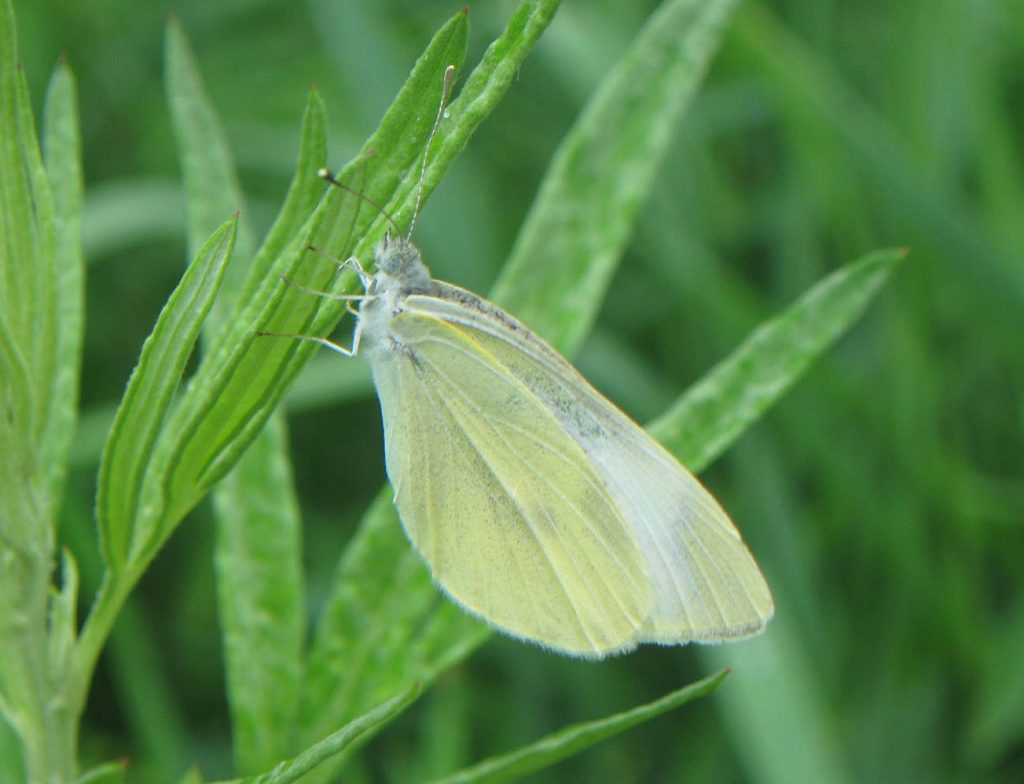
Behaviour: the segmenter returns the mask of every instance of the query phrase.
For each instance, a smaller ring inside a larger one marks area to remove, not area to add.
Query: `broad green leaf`
[[[124,566],[133,542],[143,544],[146,537],[153,537],[154,507],[142,508],[145,475],[152,458],[152,449],[163,426],[184,369],[231,255],[237,223],[233,219],[216,231],[191,264],[160,314],[153,331],[143,346],[139,362],[132,374],[109,436],[101,462],[96,509],[102,548],[108,568],[118,570]]]
[[[82,182],[80,139],[74,77],[63,61],[58,66],[51,80],[46,100],[44,148],[47,174],[54,201],[54,264],[56,308],[55,361],[52,399],[41,448],[41,460],[48,475],[47,496],[53,510],[59,505],[68,452],[76,421],[83,331],[84,265],[81,242]]]
[[[617,734],[645,722],[691,701],[708,695],[715,691],[728,674],[728,670],[722,670],[715,674],[695,683],[669,693],[655,701],[599,720],[567,727],[517,751],[489,759],[453,775],[435,780],[434,784],[472,784],[476,782],[498,782],[509,781],[549,767]]]
[[[778,316],[757,328],[738,349],[686,392],[668,411],[649,426],[649,431],[693,471],[700,471],[722,452],[799,378],[811,363],[836,341],[862,313],[897,264],[907,253],[903,250],[885,250],[876,252],[833,273],[813,287],[795,304]]]
[[[661,4],[596,91],[558,149],[493,293],[493,298],[562,351],[572,355],[590,328],[632,231],[637,214],[648,195],[671,136],[703,76],[737,0],[674,0]]]

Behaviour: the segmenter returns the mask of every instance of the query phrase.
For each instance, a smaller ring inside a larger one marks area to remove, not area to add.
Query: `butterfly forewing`
[[[714,641],[745,636],[761,631],[774,612],[772,598],[763,577],[732,522],[706,489],[654,440],[598,392],[566,361],[524,326],[475,294],[441,283],[436,297],[410,296],[405,304],[411,313],[449,323],[457,332],[471,335],[479,353],[503,377],[514,377],[555,421],[558,430],[569,437],[585,455],[591,469],[607,489],[643,555],[644,572],[653,589],[654,601],[639,633],[641,640],[661,642]]]
[[[654,599],[640,543],[599,467],[536,391],[495,361],[486,333],[409,308],[393,317],[389,330],[398,348],[372,363],[386,429],[386,461],[401,519],[409,537],[430,566],[436,580],[456,601],[508,632],[578,656],[599,656],[633,647],[650,621]]]

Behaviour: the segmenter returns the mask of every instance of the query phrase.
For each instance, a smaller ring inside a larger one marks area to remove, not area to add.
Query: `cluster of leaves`
[[[172,24],[167,35],[167,88],[184,174],[191,262],[156,322],[109,428],[99,472],[95,513],[102,563],[83,570],[98,587],[78,628],[78,565],[66,550],[55,582],[58,514],[75,417],[82,333],[81,168],[73,78],[66,64],[59,65],[48,93],[40,152],[24,75],[17,63],[13,9],[5,0],[0,21],[3,255],[0,259],[0,566],[0,707],[11,730],[0,765],[3,780],[120,781],[125,765],[108,763],[79,776],[77,742],[80,722],[97,661],[131,592],[183,519],[208,494],[212,494],[216,531],[215,567],[236,770],[250,782],[330,781],[358,747],[401,712],[423,688],[476,649],[490,631],[441,600],[403,538],[385,489],[371,506],[341,561],[309,643],[299,524],[283,418],[274,410],[314,350],[308,343],[258,338],[258,332],[325,335],[342,316],[342,308],[281,283],[284,277],[310,289],[349,291],[355,282],[310,259],[310,245],[339,257],[369,258],[389,217],[407,226],[420,185],[419,168],[447,65],[462,69],[468,38],[468,15],[460,11],[436,33],[377,129],[338,178],[355,185],[364,198],[324,188],[316,173],[326,162],[326,123],[323,103],[313,91],[304,115],[297,172],[277,218],[258,246],[243,215],[221,222],[244,206],[231,155],[180,28]],[[492,297],[569,354],[577,350],[595,317],[676,124],[688,105],[734,9],[734,1],[666,0],[596,91],[557,153]],[[886,250],[828,275],[782,314],[766,322],[652,425],[653,433],[697,471],[723,452],[856,319],[903,254]],[[523,0],[452,101],[421,180],[428,195],[503,94],[559,5],[555,0]],[[498,780],[542,767],[716,688],[722,673],[640,708],[566,731],[451,777],[458,781]],[[203,359],[183,386],[184,371],[199,340]]]

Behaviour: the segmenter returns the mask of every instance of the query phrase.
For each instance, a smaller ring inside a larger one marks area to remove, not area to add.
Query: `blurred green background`
[[[1016,0],[814,0],[744,2],[669,155],[596,329],[578,361],[583,372],[641,422],[651,419],[760,323],[834,268],[880,246],[909,246],[913,253],[852,333],[704,476],[744,532],[777,594],[777,618],[763,639],[712,651],[653,649],[599,664],[565,660],[496,636],[365,750],[353,781],[416,781],[529,742],[552,730],[650,700],[727,662],[736,669],[715,697],[683,708],[534,777],[538,781],[1024,781],[1024,91],[1024,4]],[[54,63],[63,52],[79,79],[87,195],[85,234],[89,271],[82,429],[63,526],[86,571],[95,546],[82,532],[91,512],[100,438],[145,337],[185,263],[184,211],[162,79],[164,25],[171,13],[180,17],[232,143],[255,226],[267,227],[292,175],[306,90],[315,81],[331,113],[331,160],[338,165],[357,152],[433,32],[459,5],[435,0],[164,2],[16,0],[21,50],[37,109]],[[424,210],[416,235],[436,276],[485,293],[496,276],[553,151],[592,89],[639,28],[655,3],[567,0],[500,109],[487,121]],[[129,756],[140,773],[162,781],[195,761],[208,777],[229,775],[230,741],[216,618],[208,512],[201,507],[175,536],[139,588],[127,628],[135,655],[100,664],[82,741],[86,761]],[[377,404],[364,372],[294,405],[292,447],[305,524],[311,616],[355,522],[384,479]],[[471,63],[503,26],[516,3],[482,1],[471,6]]]

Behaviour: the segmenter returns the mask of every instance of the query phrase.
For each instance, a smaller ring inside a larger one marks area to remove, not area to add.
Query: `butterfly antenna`
[[[395,230],[397,234],[401,234],[401,230],[394,218],[384,208],[380,203],[367,196],[362,192],[339,181],[327,167],[321,167],[317,173],[318,177],[322,179],[331,185],[351,194],[361,199],[374,208],[388,221]]]
[[[436,117],[425,146],[419,179],[416,201],[410,225],[406,235],[406,241],[410,241],[418,217],[423,198],[425,177],[430,150],[444,114],[444,110],[452,87],[456,70],[455,65],[448,65],[444,72],[442,93]]]

